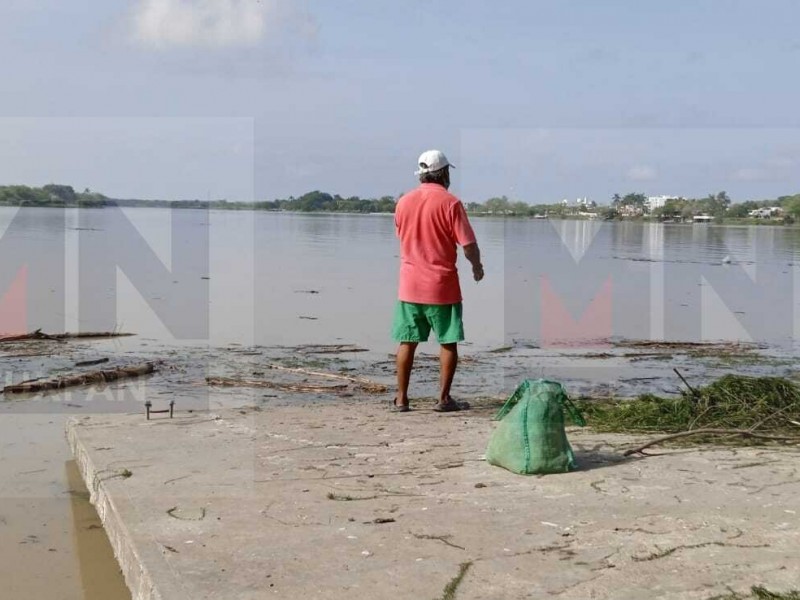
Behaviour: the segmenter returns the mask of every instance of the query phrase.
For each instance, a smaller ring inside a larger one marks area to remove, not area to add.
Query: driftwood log
[[[224,377],[206,377],[206,383],[211,386],[236,387],[268,388],[301,393],[340,393],[348,389],[347,384],[329,385],[320,385],[283,383],[257,379],[230,378]]]
[[[331,354],[368,352],[369,349],[357,346],[353,344],[309,344],[305,345],[295,346],[294,349],[297,353],[304,354]]]
[[[56,390],[77,386],[111,382],[123,379],[134,378],[155,372],[155,363],[149,362],[143,364],[69,375],[52,379],[41,380],[41,379],[25,381],[20,383],[3,387],[2,393],[7,394],[36,393],[45,391]]]
[[[301,374],[316,377],[346,381],[351,383],[367,392],[376,393],[384,393],[388,391],[388,386],[371,380],[365,377],[345,375],[344,374],[310,370],[302,368],[284,367],[286,366],[269,363],[266,366],[271,369]]]
[[[76,362],[74,366],[76,367],[95,366],[99,364],[107,363],[110,359],[106,357],[97,359],[81,361],[80,362]]]
[[[50,340],[61,341],[69,339],[86,338],[105,338],[131,336],[136,334],[120,332],[70,332],[55,334],[47,334],[42,332],[40,328],[35,331],[23,334],[0,337],[0,343],[33,340]]]

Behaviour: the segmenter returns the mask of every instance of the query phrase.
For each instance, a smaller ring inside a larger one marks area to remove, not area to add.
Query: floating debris
[[[23,334],[0,337],[0,343],[34,340],[58,340],[96,338],[122,337],[135,335],[136,334],[112,331],[108,332],[69,332],[57,334],[47,334],[42,332],[40,328],[32,332]]]
[[[106,383],[122,379],[137,377],[153,373],[156,369],[154,363],[149,362],[144,364],[105,370],[70,375],[48,380],[34,379],[7,386],[1,390],[5,394],[37,393],[44,391],[65,389],[64,388],[84,385]]]

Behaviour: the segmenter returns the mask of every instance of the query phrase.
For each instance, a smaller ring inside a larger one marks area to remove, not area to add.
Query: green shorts
[[[398,342],[423,342],[428,340],[429,334],[432,328],[439,344],[447,344],[456,343],[464,340],[464,332],[462,318],[462,303],[442,305],[421,304],[398,301],[395,308],[392,330],[392,338]]]

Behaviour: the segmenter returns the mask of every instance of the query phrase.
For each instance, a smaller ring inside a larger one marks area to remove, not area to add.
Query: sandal
[[[391,412],[396,412],[400,413],[405,412],[409,412],[410,408],[409,404],[397,404],[397,398],[395,397],[392,401]]]
[[[450,396],[445,404],[437,403],[433,410],[437,412],[453,412],[457,411],[468,410],[470,407],[469,402],[457,401],[452,398]]]

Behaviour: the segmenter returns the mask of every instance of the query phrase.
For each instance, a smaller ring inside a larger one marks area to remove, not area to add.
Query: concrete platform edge
[[[133,600],[190,600],[168,567],[163,556],[155,561],[147,561],[148,565],[158,564],[163,561],[165,572],[157,577],[146,568],[141,549],[137,549],[133,543],[132,538],[120,515],[121,511],[117,504],[128,502],[120,493],[114,494],[114,500],[109,493],[108,486],[119,482],[118,478],[109,478],[98,472],[81,438],[81,418],[71,418],[66,425],[66,436],[79,471],[90,494],[89,500],[95,508],[102,523]],[[155,579],[159,579],[159,587],[155,583]],[[168,584],[173,581],[175,585]]]

